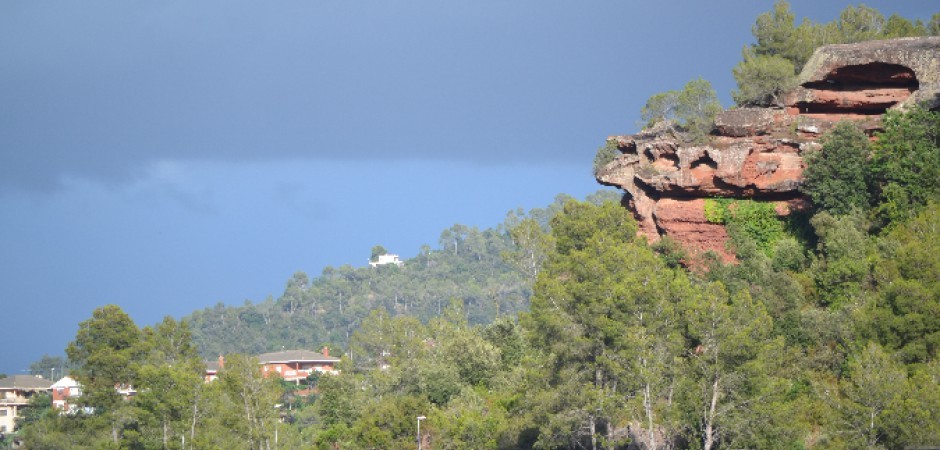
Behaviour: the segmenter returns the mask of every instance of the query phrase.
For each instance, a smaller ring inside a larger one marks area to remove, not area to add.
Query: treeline
[[[515,317],[518,312],[527,310],[535,276],[546,251],[546,243],[537,240],[548,229],[548,222],[570,196],[559,195],[552,205],[527,211],[518,210],[509,212],[505,221],[497,227],[483,230],[458,224],[442,232],[437,247],[423,246],[416,257],[405,260],[402,268],[392,264],[375,267],[326,267],[319,277],[312,278],[302,272],[295,273],[287,282],[283,294],[256,304],[246,303],[241,306],[214,305],[184,318],[192,330],[194,342],[204,357],[213,359],[219,355],[232,352],[255,354],[286,348],[320,349],[325,345],[339,350],[347,348],[350,336],[373,310],[381,309],[393,316],[404,315],[426,322],[437,316],[455,299],[461,303],[468,322],[472,324],[489,323],[501,316]],[[589,196],[588,201],[598,203],[620,196],[614,191],[605,189]]]
[[[84,323],[67,353],[77,366],[74,373],[87,389],[81,401],[94,413],[61,416],[49,411],[23,424],[23,437],[31,448],[318,448],[385,449],[414,447],[417,417],[423,417],[421,440],[429,448],[461,449],[570,448],[763,448],[902,448],[940,441],[940,364],[937,360],[940,329],[940,206],[931,198],[911,219],[895,222],[878,234],[860,227],[857,216],[818,211],[807,224],[815,239],[794,249],[785,240],[803,243],[790,227],[768,256],[745,232],[732,232],[740,264],[726,265],[707,255],[689,272],[662,245],[658,254],[636,235],[636,225],[625,209],[613,202],[596,205],[570,200],[552,220],[551,247],[537,277],[529,312],[483,325],[470,325],[462,301],[453,301],[428,322],[378,309],[372,312],[353,335],[339,375],[307,379],[318,394],[298,398],[291,387],[262,377],[254,360],[230,354],[218,382],[205,384],[186,327],[171,320],[140,331],[115,307],[105,307]],[[119,400],[113,386],[133,384],[139,393],[130,400]]]

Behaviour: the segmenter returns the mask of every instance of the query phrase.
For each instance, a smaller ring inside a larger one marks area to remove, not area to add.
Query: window
[[[7,416],[8,412],[8,410],[6,409],[0,409],[0,417],[5,416]]]

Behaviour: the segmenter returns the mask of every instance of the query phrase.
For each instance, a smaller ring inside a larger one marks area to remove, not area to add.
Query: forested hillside
[[[401,267],[392,264],[375,267],[326,267],[318,278],[299,272],[289,278],[283,294],[256,304],[237,306],[218,305],[195,312],[185,319],[192,330],[194,342],[204,356],[210,358],[233,352],[253,354],[284,348],[302,348],[319,349],[324,345],[334,347],[338,353],[345,349],[351,335],[372,311],[381,309],[393,316],[409,316],[425,322],[438,315],[455,299],[461,303],[468,322],[472,324],[486,324],[498,317],[513,317],[528,308],[532,284],[549,245],[548,226],[551,218],[570,197],[560,194],[553,205],[528,211],[510,211],[503,223],[494,228],[486,229],[457,224],[441,233],[437,247],[423,246],[416,257],[405,260]],[[612,190],[602,190],[588,197],[588,201],[599,204],[606,200],[619,199],[619,194]]]

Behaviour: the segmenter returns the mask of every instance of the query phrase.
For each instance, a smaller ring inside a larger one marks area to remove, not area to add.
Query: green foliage
[[[110,305],[95,310],[91,318],[81,323],[75,340],[66,351],[75,364],[73,374],[82,385],[82,396],[69,402],[87,406],[67,415],[60,415],[59,411],[39,408],[31,409],[30,419],[24,422],[23,435],[30,448],[183,448],[185,441],[203,448],[230,446],[231,442],[223,441],[231,434],[210,429],[221,425],[230,404],[242,405],[248,400],[242,392],[236,402],[220,394],[221,383],[210,387],[203,380],[205,366],[199,359],[185,322],[178,322],[168,317],[155,326],[139,329],[118,306]],[[132,389],[137,395],[127,396],[118,395],[116,388]],[[238,358],[234,357],[232,366],[238,368]]]
[[[231,354],[226,357],[224,370],[220,371],[219,378],[212,385],[218,389],[217,393],[220,397],[215,406],[221,406],[212,418],[229,427],[230,437],[236,438],[249,448],[267,448],[273,445],[277,412],[274,406],[281,396],[276,378],[263,376],[259,364],[255,358],[237,354]]]
[[[350,445],[356,448],[400,448],[415,444],[415,417],[424,415],[428,419],[422,425],[422,435],[432,435],[437,448],[493,448],[506,427],[514,421],[495,399],[510,397],[513,393],[497,394],[510,383],[508,373],[517,370],[526,346],[514,321],[500,320],[486,328],[469,326],[461,302],[452,302],[439,316],[425,325],[410,317],[392,317],[382,311],[374,312],[353,336],[351,352],[356,364],[341,364],[342,375],[322,378],[316,408],[323,426],[316,439],[321,446]]]
[[[114,389],[115,385],[133,385],[136,381],[137,364],[141,350],[139,346],[141,335],[139,330],[128,315],[115,305],[108,305],[94,310],[92,318],[80,323],[75,340],[68,345],[66,352],[70,360],[77,364],[72,376],[83,385],[82,403],[95,408],[111,408],[121,399]]]
[[[747,447],[748,431],[741,419],[754,412],[747,406],[752,395],[773,394],[772,389],[766,391],[773,365],[770,356],[781,347],[782,342],[771,338],[772,320],[761,302],[755,301],[745,290],[729,297],[721,284],[715,283],[698,290],[684,300],[683,314],[688,328],[688,336],[698,347],[689,357],[690,372],[688,382],[694,393],[688,393],[690,402],[698,407],[688,411],[699,425],[692,436],[700,440],[703,449],[715,448],[719,442],[741,442],[733,447]],[[735,415],[723,411],[736,411]]]
[[[674,335],[659,336],[665,340],[653,339],[656,327],[668,322],[674,313],[665,302],[670,295],[667,290],[673,275],[653,253],[635,239],[635,225],[623,209],[611,203],[595,206],[573,202],[566,205],[564,213],[555,218],[552,229],[559,243],[536,284],[530,315],[524,318],[524,327],[531,332],[534,346],[556,358],[550,383],[563,395],[547,393],[541,399],[539,408],[553,413],[542,427],[537,447],[562,447],[564,442],[590,442],[612,433],[611,428],[623,412],[613,406],[632,396],[635,380],[628,376],[632,368],[641,369],[640,354],[647,354],[648,400],[660,406],[662,389],[669,385],[660,355],[665,356],[661,349],[675,344]],[[659,415],[651,410],[649,415],[656,424],[660,423]],[[621,389],[617,393],[610,389],[619,383]],[[649,346],[640,346],[639,342],[648,342]]]
[[[848,366],[848,377],[842,380],[839,386],[842,395],[838,408],[846,424],[845,429],[851,442],[859,448],[876,448],[882,444],[884,439],[884,429],[890,420],[891,411],[898,409],[899,404],[910,389],[905,370],[876,344],[870,343],[853,357]]]
[[[772,56],[778,56],[791,62],[794,68],[798,71],[810,56],[816,47],[824,43],[819,38],[820,32],[818,27],[805,19],[799,26],[794,26],[795,16],[790,10],[789,3],[783,0],[779,0],[774,3],[772,10],[758,16],[751,30],[757,42],[750,47],[755,55]]]
[[[737,105],[746,106],[769,106],[782,105],[780,94],[796,86],[795,70],[792,62],[778,55],[759,55],[745,50],[744,59],[733,70],[733,75],[737,83],[738,89],[732,92],[732,97]]]
[[[807,259],[804,246],[797,239],[790,237],[785,237],[778,240],[775,248],[773,252],[772,264],[774,271],[799,271],[806,267]]]
[[[707,221],[711,223],[719,224],[723,224],[727,223],[730,217],[730,211],[729,207],[734,199],[728,198],[706,198],[704,201],[704,214]]]
[[[442,349],[452,367],[456,369],[462,383],[474,386],[487,386],[498,370],[501,362],[500,350],[477,332],[470,333],[458,333]]]
[[[764,253],[770,255],[775,247],[776,243],[784,235],[784,223],[777,215],[773,203],[747,200],[733,202],[733,207],[729,207],[731,214],[731,223],[740,226],[745,234],[756,242],[758,249]]]
[[[700,78],[689,82],[680,90],[669,91],[653,95],[641,110],[641,117],[647,129],[661,123],[675,123],[688,141],[697,143],[704,141],[713,129],[715,117],[722,109],[715,92],[710,83]]]
[[[661,256],[666,265],[672,268],[677,268],[684,264],[689,258],[689,254],[678,241],[675,240],[668,236],[663,236],[660,240],[653,244],[651,248]]]
[[[603,168],[621,154],[619,149],[615,140],[611,139],[606,141],[604,146],[598,148],[593,161],[593,173],[596,175]]]
[[[16,418],[15,425],[17,429],[24,427],[28,427],[42,419],[43,416],[53,413],[52,408],[52,398],[50,393],[46,392],[38,392],[29,398],[29,403],[27,408],[20,409],[20,416]]]
[[[290,277],[281,296],[253,304],[249,301],[240,306],[217,305],[195,312],[186,318],[202,357],[214,359],[220,354],[233,352],[255,354],[282,348],[320,348],[326,344],[335,349],[347,348],[352,334],[374,310],[385,310],[392,316],[411,316],[423,323],[438,315],[455,298],[462,302],[469,322],[473,324],[489,323],[497,317],[512,316],[527,308],[533,281],[554,241],[548,232],[551,219],[571,197],[560,193],[551,205],[529,211],[511,211],[498,227],[484,230],[457,224],[442,232],[438,248],[424,245],[417,256],[405,261],[404,267],[326,267],[320,276],[310,277],[301,271]],[[589,196],[589,202],[597,203],[620,198],[615,191],[607,189]]]
[[[527,349],[521,328],[518,323],[511,319],[507,318],[502,318],[495,321],[483,329],[483,338],[494,346],[499,349],[501,364],[505,367],[513,367],[520,363],[523,359],[524,353]]]
[[[868,282],[870,271],[870,243],[865,232],[867,227],[861,214],[834,216],[824,212],[814,217],[811,222],[818,236],[818,249],[824,258],[816,260],[811,268],[814,275],[817,292],[820,302],[825,305],[839,307],[856,302],[862,294]]]
[[[556,216],[552,221],[552,230],[556,243],[556,252],[560,254],[567,254],[573,251],[580,250],[587,244],[587,238],[595,234],[598,229],[606,230],[603,238],[608,238],[615,242],[632,242],[636,237],[637,227],[628,210],[613,202],[606,202],[599,206],[583,202],[569,201],[564,205],[562,214]]]
[[[818,210],[827,211],[837,214],[846,214],[854,209],[865,210],[869,207],[868,185],[870,178],[868,163],[870,145],[867,136],[853,123],[844,121],[837,124],[824,138],[822,150],[804,154],[805,167],[801,191],[811,199]]]
[[[905,113],[890,111],[884,116],[884,131],[879,134],[871,154],[871,169],[875,196],[878,202],[875,214],[884,223],[890,223],[907,219],[914,215],[930,201],[940,201],[940,113],[929,111],[921,107],[916,107]]]
[[[166,316],[162,322],[153,327],[147,327],[142,330],[142,354],[138,369],[137,394],[134,399],[137,414],[144,426],[160,429],[160,440],[178,440],[190,437],[195,414],[194,409],[198,408],[197,400],[204,386],[203,378],[205,366],[199,358],[197,351],[192,342],[190,332],[185,322],[178,322]]]
[[[759,414],[752,399],[779,395],[771,370],[771,356],[784,340],[771,338],[773,323],[763,304],[741,290],[732,295],[717,283],[693,283],[683,271],[670,268],[642,243],[595,219],[604,213],[602,207],[566,208],[553,228],[559,244],[536,283],[531,312],[522,319],[535,348],[550,356],[549,390],[541,394],[531,393],[539,410],[549,412],[539,429],[538,448],[568,448],[617,441],[623,423],[631,419],[631,431],[650,448],[668,448],[689,441],[704,448],[716,448],[719,442],[734,442],[746,448],[755,442],[773,442],[762,433],[752,431],[747,422]]]
[[[673,120],[676,114],[678,98],[678,91],[672,90],[655,94],[649,98],[641,110],[641,119],[644,123],[644,128],[651,128],[658,124],[669,120]]]
[[[549,251],[554,245],[554,241],[549,233],[544,230],[534,218],[528,217],[523,219],[508,229],[509,235],[515,245],[514,249],[502,252],[503,259],[524,274],[529,280],[534,281]]]
[[[458,450],[482,450],[499,448],[500,431],[507,420],[504,410],[494,405],[479,393],[473,389],[466,388],[437,416],[429,426],[433,426],[436,432],[440,433],[440,448]]]
[[[704,205],[704,213],[707,220],[712,223],[729,224],[729,232],[739,232],[756,245],[757,249],[769,256],[773,254],[777,241],[781,239],[785,233],[785,224],[777,215],[773,203],[750,200],[738,200],[726,198],[707,198]]]
[[[882,31],[882,37],[887,38],[912,37],[919,36],[927,36],[927,29],[923,23],[919,20],[913,22],[896,14],[892,14],[887,20]]]
[[[883,15],[875,9],[864,5],[860,5],[856,7],[849,5],[841,13],[835,24],[841,42],[846,43],[861,42],[876,39],[883,36],[882,31],[885,25],[885,19]]]
[[[50,414],[46,413],[40,420],[25,424],[20,433],[26,448],[31,448],[57,450],[115,448],[120,448],[108,435],[107,423],[103,417],[80,414],[74,415],[59,415],[55,413]]]
[[[389,253],[382,245],[377,245],[372,248],[370,257],[370,261],[378,261],[378,257]]]
[[[486,327],[472,323],[471,303],[453,297],[426,321],[380,307],[363,316],[353,333],[338,376],[319,376],[314,396],[285,400],[283,385],[261,376],[256,360],[231,353],[218,381],[205,384],[187,323],[169,319],[139,331],[117,307],[105,307],[81,326],[74,348],[108,356],[122,346],[120,336],[137,336],[125,354],[139,395],[86,415],[62,416],[37,405],[20,432],[30,448],[409,448],[415,445],[415,417],[424,416],[421,439],[437,448],[624,448],[628,438],[648,449],[799,448],[811,442],[816,448],[903,447],[933,441],[940,435],[937,350],[940,346],[940,247],[940,206],[929,202],[915,219],[899,222],[879,239],[869,235],[865,215],[817,214],[811,222],[818,246],[808,257],[802,242],[781,232],[771,259],[756,249],[733,265],[713,264],[706,272],[688,273],[665,245],[656,247],[668,257],[658,256],[639,238],[630,214],[615,202],[566,202],[552,220],[551,239],[533,289],[531,309],[518,320],[506,314]],[[758,236],[782,226],[768,203],[714,198],[706,202],[709,218]],[[249,314],[248,307],[226,319],[239,321],[271,321],[275,311],[296,316],[309,307],[310,292],[323,282],[296,273],[288,282],[280,307]],[[538,213],[506,222],[544,233]],[[458,236],[456,255],[474,255],[466,236]],[[351,284],[357,272],[349,271],[335,278]],[[89,370],[86,356],[76,373]]]
[[[940,442],[940,423],[936,419],[936,415],[940,408],[940,391],[936,387],[940,381],[940,365],[936,360],[931,363],[914,367],[907,378],[908,391],[904,393],[900,402],[892,404],[884,428],[884,434],[889,446],[898,447],[912,448],[925,442]]]
[[[323,378],[319,384],[321,395],[316,404],[319,414],[320,420],[328,427],[339,425],[351,426],[358,416],[355,399],[355,387],[352,378],[345,376]]]
[[[429,405],[423,400],[415,396],[401,395],[383,397],[367,405],[363,415],[350,429],[350,433],[354,436],[355,447],[370,449],[410,448],[415,442],[415,418],[425,414],[429,409]]]
[[[876,266],[874,276],[877,282],[877,301],[869,303],[861,321],[861,330],[866,337],[874,339],[886,348],[896,352],[899,358],[906,363],[923,363],[936,360],[940,352],[940,272],[940,230],[937,225],[940,221],[940,204],[931,203],[914,219],[895,228],[884,238],[880,246],[883,256],[881,263]]]
[[[527,222],[519,226],[482,230],[457,224],[443,232],[439,250],[427,248],[414,258],[405,261],[404,267],[383,266],[375,268],[346,266],[325,268],[320,276],[308,278],[306,274],[295,274],[280,297],[242,306],[219,305],[196,312],[187,318],[193,331],[193,338],[205,358],[215,358],[221,353],[235,352],[257,354],[285,347],[318,349],[327,343],[333,348],[346,348],[353,332],[373,310],[382,309],[393,315],[408,315],[425,322],[438,314],[455,297],[465,304],[471,323],[487,323],[499,315],[513,314],[527,307],[531,278],[539,270],[545,246],[551,245],[537,225]],[[540,216],[549,213],[537,212],[530,218],[534,221],[547,220]]]

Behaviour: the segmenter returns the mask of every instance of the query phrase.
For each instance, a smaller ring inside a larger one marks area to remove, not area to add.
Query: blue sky
[[[608,135],[631,133],[646,98],[700,76],[712,82],[726,106],[730,104],[731,74],[757,15],[770,9],[772,1],[559,2],[555,1],[319,1],[52,1],[10,0],[0,3],[0,302],[4,327],[0,372],[16,375],[44,354],[59,355],[95,307],[117,303],[142,326],[219,303],[238,304],[280,294],[289,276],[299,269],[316,276],[326,265],[363,265],[376,243],[409,258],[425,243],[436,247],[439,232],[455,223],[492,228],[513,208],[544,207],[560,192],[580,198],[598,188],[589,173],[593,154]],[[933,1],[880,1],[866,2],[885,13],[925,19],[939,10]],[[834,19],[845,3],[793,1],[794,13],[820,22]]]

